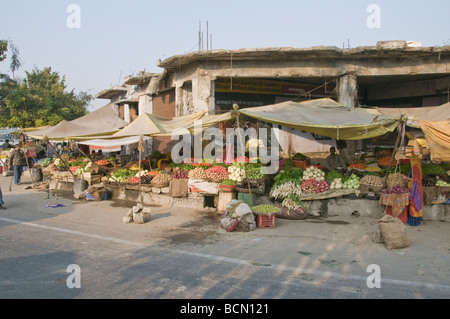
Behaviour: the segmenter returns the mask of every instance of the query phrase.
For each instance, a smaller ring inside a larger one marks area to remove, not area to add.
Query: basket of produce
[[[219,185],[219,191],[226,192],[231,192],[235,191],[237,187],[237,183],[234,181],[230,179],[225,179],[227,180],[223,180]]]
[[[360,179],[360,189],[363,193],[367,193],[371,192],[376,193],[381,193],[384,187],[384,182],[383,178],[375,176],[369,175],[367,175]]]
[[[408,184],[404,177],[404,175],[400,173],[395,173],[393,174],[389,174],[387,180],[387,187],[390,188],[396,186],[407,187]]]
[[[193,169],[188,171],[188,176],[190,180],[206,180],[207,178],[207,176],[204,168],[200,167],[197,167]]]
[[[166,174],[162,173],[153,177],[151,184],[154,187],[159,188],[163,188],[169,186],[171,179],[172,181],[172,175],[170,174]]]
[[[254,206],[251,208],[253,213],[256,215],[269,215],[276,214],[280,212],[280,208],[274,205],[266,204],[262,204],[260,205]]]
[[[237,186],[236,190],[240,193],[250,193],[250,192],[254,194],[263,194],[264,192],[264,185],[255,184],[253,183],[244,182],[242,183],[237,185]]]

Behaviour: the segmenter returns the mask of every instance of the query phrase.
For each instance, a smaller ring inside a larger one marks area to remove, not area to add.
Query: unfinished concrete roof
[[[103,90],[96,95],[95,97],[99,99],[110,99],[120,94],[126,93],[128,91],[126,87],[120,86],[112,86],[111,88]]]
[[[152,78],[158,77],[161,74],[157,73],[151,73],[145,72],[141,72],[136,76],[129,76],[124,79],[124,84],[129,85],[141,85],[150,82]]]
[[[450,56],[450,46],[436,47],[414,47],[408,46],[406,41],[401,40],[397,41],[379,41],[376,46],[363,46],[350,49],[343,49],[333,46],[316,46],[308,48],[295,48],[289,47],[267,48],[246,48],[234,50],[220,50],[198,51],[187,54],[173,56],[163,61],[158,60],[158,67],[169,69],[175,69],[193,62],[205,60],[212,61],[217,61],[224,60],[229,61],[232,56],[233,61],[244,60],[278,60],[282,59],[289,60],[306,60],[329,59],[366,59],[371,58],[376,59],[381,58],[385,59],[429,57],[436,56],[436,59]]]

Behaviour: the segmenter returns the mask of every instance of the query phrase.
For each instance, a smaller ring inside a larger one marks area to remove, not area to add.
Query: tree
[[[0,83],[0,126],[7,127],[36,127],[48,125],[52,126],[57,124],[63,120],[69,121],[81,117],[87,113],[86,107],[93,97],[85,92],[81,92],[77,94],[74,91],[66,92],[65,75],[61,78],[58,72],[53,72],[49,66],[41,70],[35,68],[30,72],[26,72],[26,78],[22,80],[7,79]]]

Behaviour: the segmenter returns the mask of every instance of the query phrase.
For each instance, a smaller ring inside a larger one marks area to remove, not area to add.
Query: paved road
[[[152,222],[143,225],[123,224],[122,219],[131,204],[106,201],[96,202],[74,200],[68,196],[23,189],[27,185],[14,186],[8,192],[9,178],[1,177],[0,182],[8,209],[0,212],[0,298],[81,299],[166,299],[195,300],[234,299],[238,300],[328,298],[362,299],[429,298],[448,299],[450,295],[450,223],[429,222],[409,231],[413,245],[400,251],[389,251],[381,244],[372,243],[369,236],[376,226],[376,220],[372,218],[349,219],[343,215],[322,219],[299,221],[278,220],[275,229],[260,229],[247,233],[227,233],[218,227],[218,215],[212,212],[185,211],[168,207],[152,207]],[[374,273],[366,268],[372,264],[379,264],[381,272],[381,288],[368,288],[367,278]],[[448,235],[440,240],[440,244],[432,246],[425,238],[437,230]],[[60,203],[65,207],[51,208],[46,205]]]

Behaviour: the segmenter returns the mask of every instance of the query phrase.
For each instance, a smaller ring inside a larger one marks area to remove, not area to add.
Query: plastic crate
[[[257,227],[260,228],[274,228],[275,226],[276,216],[273,214],[258,214],[257,216],[256,214],[256,219]]]

